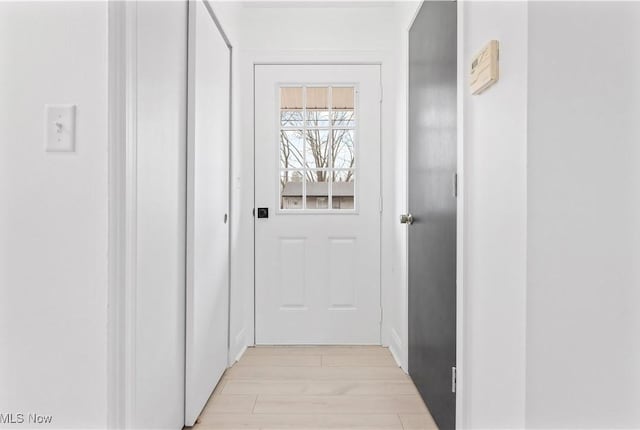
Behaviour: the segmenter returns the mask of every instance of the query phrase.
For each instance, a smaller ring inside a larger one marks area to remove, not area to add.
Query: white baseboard
[[[404,361],[402,357],[402,350],[403,352],[402,344],[402,340],[394,328],[390,329],[391,337],[391,341],[389,345],[389,349],[394,359],[400,368],[407,372],[406,366],[404,365]]]
[[[244,345],[242,349],[240,351],[236,356],[235,358],[235,362],[241,361],[240,360],[246,351],[248,347],[248,345]]]
[[[230,348],[229,355],[229,366],[232,366],[235,362],[239,361],[245,352],[249,344],[246,340],[246,332],[245,327],[234,336],[233,340],[233,344]]]

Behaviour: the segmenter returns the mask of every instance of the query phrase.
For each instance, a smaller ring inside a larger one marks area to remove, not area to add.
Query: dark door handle
[[[268,218],[269,216],[269,212],[268,208],[258,208],[258,218]]]
[[[403,224],[409,224],[409,225],[413,224],[414,220],[412,214],[402,214],[400,217],[400,222]]]

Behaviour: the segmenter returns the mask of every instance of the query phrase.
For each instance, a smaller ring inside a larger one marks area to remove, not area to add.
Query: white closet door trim
[[[108,173],[109,177],[108,238],[108,343],[107,347],[108,377],[108,411],[107,422],[108,428],[115,429],[130,427],[131,422],[135,389],[135,336],[134,323],[135,319],[137,227],[136,205],[137,197],[136,155],[137,151],[136,113],[137,109],[137,4],[133,2],[108,2],[108,39],[109,49],[108,72]]]

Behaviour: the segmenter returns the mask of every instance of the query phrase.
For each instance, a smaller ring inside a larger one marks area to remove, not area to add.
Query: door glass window
[[[335,86],[301,85],[280,87],[279,125],[279,146],[280,158],[279,175],[280,185],[279,206],[281,210],[294,212],[307,211],[324,211],[329,212],[355,210],[357,201],[355,192],[357,135],[356,92],[354,86]]]

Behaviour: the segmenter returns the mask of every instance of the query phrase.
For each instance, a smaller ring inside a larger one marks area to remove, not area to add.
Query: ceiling
[[[391,7],[397,2],[380,0],[376,1],[366,0],[356,1],[334,0],[317,1],[313,0],[282,0],[278,1],[266,0],[251,1],[231,0],[231,2],[238,3],[244,7],[257,8],[344,8],[373,7]]]

